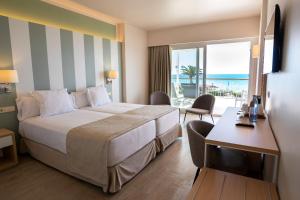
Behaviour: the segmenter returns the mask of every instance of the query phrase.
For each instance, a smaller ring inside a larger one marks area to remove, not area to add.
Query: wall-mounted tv
[[[279,72],[281,68],[282,48],[282,40],[281,23],[281,19],[280,8],[278,4],[276,4],[274,12],[265,32],[265,36],[264,61],[264,67],[263,72],[264,74],[273,72]]]

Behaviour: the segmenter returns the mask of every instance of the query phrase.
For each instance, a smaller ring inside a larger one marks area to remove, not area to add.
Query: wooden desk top
[[[269,124],[268,119],[258,119],[254,128],[244,127],[239,127],[235,125],[239,108],[235,108],[229,107],[225,112],[221,118],[211,131],[206,138],[205,142],[208,144],[215,145],[242,150],[275,155],[279,155],[280,152]]]
[[[233,174],[208,168],[202,168],[200,174],[193,186],[191,191],[188,196],[187,200],[198,200],[202,199],[213,200],[266,200],[266,199],[273,200],[278,200],[279,198],[274,184],[255,179]]]

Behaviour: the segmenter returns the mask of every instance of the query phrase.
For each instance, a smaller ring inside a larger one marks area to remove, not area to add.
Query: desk
[[[268,119],[258,119],[254,128],[244,127],[238,127],[235,125],[239,108],[235,108],[229,107],[208,135],[205,140],[205,152],[204,165],[207,166],[207,151],[208,145],[220,146],[223,147],[252,152],[274,156],[275,160],[274,159],[273,182],[275,184],[277,177],[278,164],[279,156],[280,152],[269,124]]]
[[[277,193],[275,184],[270,183],[255,179],[233,174],[208,168],[202,168],[200,173],[189,194],[187,200],[198,200],[202,199],[219,200],[219,199],[226,200],[242,200],[240,199],[249,200],[265,200],[267,199],[278,200],[279,198]]]

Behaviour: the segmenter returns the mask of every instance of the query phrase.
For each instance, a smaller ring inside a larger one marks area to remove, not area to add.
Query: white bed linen
[[[20,122],[20,134],[24,137],[38,143],[42,144],[59,151],[63,153],[67,153],[66,147],[66,143],[67,133],[73,128],[95,121],[109,117],[113,115],[113,114],[97,112],[93,112],[85,110],[76,110],[72,112],[45,118],[39,117],[33,117]],[[155,138],[155,121],[151,121],[118,137],[113,139],[110,144],[108,152],[109,152],[108,159],[108,166],[112,166],[122,161],[143,147],[150,142]]]
[[[85,107],[81,109],[99,112],[102,112],[114,114],[124,113],[135,109],[143,107],[144,105],[139,104],[121,103],[112,103],[108,104],[96,107]],[[172,128],[177,124],[179,123],[179,110],[176,110],[163,116],[155,120],[156,122],[156,136],[159,136],[163,134],[168,130]]]
[[[176,110],[171,112],[163,116],[162,116],[156,120],[156,136],[158,136],[162,135],[167,131],[172,128],[179,123],[179,109]]]
[[[138,104],[120,103],[108,103],[110,104],[101,105],[103,106],[91,107],[92,106],[82,108],[82,109],[87,110],[93,111],[102,112],[114,114],[126,113],[125,112],[133,110],[139,108],[143,107],[145,105]]]

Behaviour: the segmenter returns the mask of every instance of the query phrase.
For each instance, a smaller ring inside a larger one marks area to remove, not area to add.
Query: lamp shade
[[[109,70],[107,73],[107,78],[110,79],[117,79],[118,77],[118,71],[116,70]]]
[[[252,58],[257,59],[255,58],[259,58],[260,50],[260,49],[259,45],[253,45],[252,50]]]
[[[19,82],[18,75],[16,70],[0,70],[0,83],[17,83]]]

